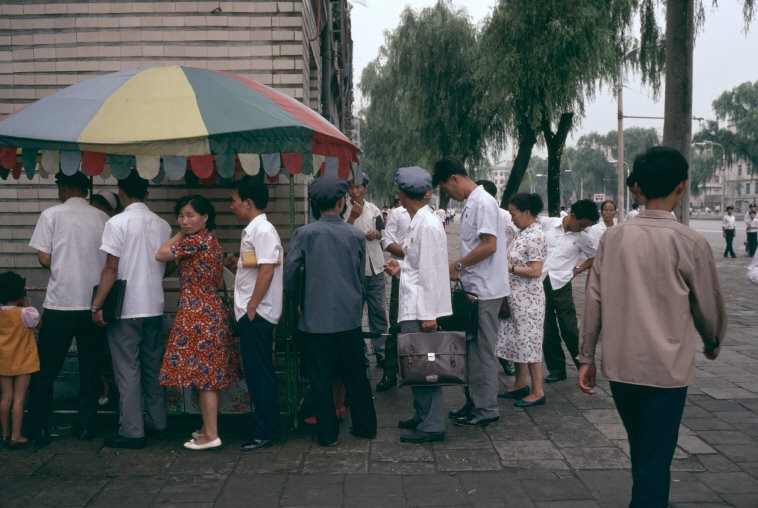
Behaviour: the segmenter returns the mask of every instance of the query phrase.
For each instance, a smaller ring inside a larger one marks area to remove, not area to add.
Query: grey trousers
[[[376,275],[364,277],[363,287],[364,299],[367,306],[369,325],[369,332],[377,360],[384,359],[385,353],[385,336],[381,334],[386,333],[388,328],[386,306],[385,274],[381,273]]]
[[[430,433],[445,432],[445,424],[444,405],[441,387],[437,386],[423,387],[425,386],[412,386],[412,391],[414,398],[413,402],[415,413],[414,417],[420,419],[421,423],[417,426],[417,430]],[[404,321],[399,324],[401,333],[421,332],[420,321]]]
[[[477,338],[467,342],[467,363],[468,387],[470,398],[474,405],[472,415],[486,418],[498,417],[498,365],[495,348],[497,342],[498,324],[498,314],[502,299],[479,300],[479,317],[478,321],[479,329]]]
[[[166,402],[165,391],[158,380],[165,347],[162,331],[162,316],[119,320],[109,324],[107,330],[113,365],[115,379],[120,398],[119,409],[119,435],[130,438],[140,438],[145,436],[145,426],[159,430],[165,429],[167,425],[166,416]],[[146,412],[143,420],[143,406]]]

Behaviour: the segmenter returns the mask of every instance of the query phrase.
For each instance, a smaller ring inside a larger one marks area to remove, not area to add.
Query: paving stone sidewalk
[[[397,389],[375,395],[380,430],[376,439],[370,441],[353,437],[347,431],[351,422],[344,422],[337,448],[319,448],[308,428],[291,432],[278,445],[257,453],[242,453],[237,450],[249,425],[249,416],[223,416],[220,423],[225,445],[220,451],[188,452],[181,445],[198,424],[199,416],[170,417],[170,436],[161,440],[151,440],[143,451],[103,449],[101,439],[81,443],[67,436],[68,415],[54,418],[62,437],[39,449],[0,452],[0,505],[4,508],[27,506],[136,506],[373,507],[412,506],[627,507],[631,482],[625,433],[609,395],[608,384],[601,380],[597,396],[583,395],[576,385],[576,371],[571,367],[568,380],[546,386],[547,405],[524,410],[500,401],[500,422],[485,428],[468,429],[449,425],[445,442],[421,445],[400,444],[397,420],[411,416],[411,390]],[[716,257],[730,315],[727,341],[717,362],[697,359],[697,382],[690,388],[673,469],[671,501],[679,507],[734,506],[756,508],[758,501],[758,290],[744,278],[749,258],[727,259]],[[444,388],[447,408],[455,409],[464,401],[460,388]],[[575,296],[580,313],[584,296],[584,277],[574,281]],[[457,254],[457,223],[448,227],[451,258]],[[101,433],[116,429],[116,419],[103,417]],[[372,366],[373,385],[382,373]]]

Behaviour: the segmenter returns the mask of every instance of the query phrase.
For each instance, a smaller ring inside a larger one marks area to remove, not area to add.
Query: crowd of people
[[[383,373],[376,392],[395,389],[398,377],[397,334],[436,331],[439,318],[452,314],[450,280],[478,296],[477,336],[466,343],[467,382],[464,405],[445,416],[441,386],[413,386],[413,415],[398,422],[403,443],[444,441],[448,419],[460,427],[484,427],[500,420],[499,399],[511,400],[517,408],[547,405],[544,384],[565,381],[570,363],[579,370],[579,386],[588,394],[596,393],[595,348],[603,330],[602,366],[629,438],[634,482],[633,506],[659,506],[668,496],[668,476],[688,384],[693,380],[694,331],[700,332],[706,358],[716,359],[726,329],[726,314],[710,247],[699,235],[675,221],[671,214],[687,185],[687,161],[675,150],[657,146],[638,156],[626,184],[644,210],[623,225],[615,225],[616,203],[578,200],[557,217],[539,218],[544,206],[538,194],[520,193],[511,196],[506,211],[498,206],[492,182],[472,180],[460,160],[450,156],[436,162],[431,173],[421,167],[401,167],[395,174],[399,203],[384,212],[366,199],[370,179],[362,172],[346,180],[327,175],[316,178],[307,190],[314,221],[294,231],[286,257],[276,228],[267,220],[268,188],[261,179],[248,176],[233,183],[229,192],[232,213],[243,226],[236,267],[232,322],[220,295],[224,254],[215,233],[215,209],[208,199],[199,195],[182,197],[174,206],[178,232],[147,207],[148,183],[135,172],[118,182],[118,202],[112,193],[97,200],[112,216],[86,202],[88,180],[82,173],[56,176],[61,203],[42,212],[30,244],[51,274],[41,318],[24,297],[24,280],[14,273],[0,274],[0,367],[3,439],[12,449],[47,440],[53,385],[72,340],[76,336],[81,380],[73,436],[89,440],[102,383],[99,365],[107,341],[119,396],[119,429],[103,443],[114,448],[143,448],[146,437],[166,435],[165,385],[198,389],[202,423],[183,445],[192,451],[222,447],[217,421],[219,391],[245,378],[255,414],[249,440],[240,447],[244,452],[264,449],[280,439],[277,383],[272,358],[274,329],[281,317],[284,291],[297,299],[299,340],[310,388],[317,444],[337,447],[347,397],[352,435],[372,440],[377,434],[377,420],[368,372],[367,340]],[[444,224],[453,214],[437,216],[428,204],[436,187],[464,205],[460,213],[459,258],[449,261]],[[177,313],[167,340],[162,334],[163,278],[169,263],[179,267],[180,290]],[[118,280],[127,281],[120,319],[107,321],[102,305]],[[572,290],[572,280],[589,270],[581,337]],[[509,386],[499,391],[499,365],[514,377]],[[745,222],[753,225],[752,250],[758,227],[753,209]],[[385,276],[391,279],[388,316],[385,295]],[[27,385],[29,390],[27,421],[22,425]],[[368,314],[368,331],[361,330],[364,306]],[[238,327],[239,352],[229,325]],[[37,345],[30,329],[41,326]],[[549,372],[543,377],[543,358]]]

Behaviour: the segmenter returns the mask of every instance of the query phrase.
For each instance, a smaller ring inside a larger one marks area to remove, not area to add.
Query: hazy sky
[[[715,119],[710,103],[724,91],[730,89],[743,82],[758,80],[758,22],[751,23],[751,31],[746,34],[740,6],[742,2],[737,0],[722,0],[717,10],[712,10],[710,0],[703,0],[706,5],[706,21],[697,36],[694,57],[693,116]],[[356,87],[366,64],[377,57],[379,47],[384,43],[384,32],[397,28],[402,10],[407,6],[417,10],[434,5],[437,0],[352,0],[352,33],[354,44],[354,62],[356,93],[356,104],[360,105],[360,94]],[[604,133],[617,128],[616,100],[609,90],[601,90],[592,102],[588,104],[586,115],[571,137],[575,140],[584,133],[595,131]],[[624,91],[624,114],[635,116],[663,116],[663,88],[659,100],[654,102],[651,91],[641,84],[637,76],[628,76]],[[474,23],[479,24],[491,11],[497,0],[454,0],[454,6],[466,8]],[[663,120],[626,119],[625,126],[653,127],[662,132]],[[699,131],[698,122],[693,122],[693,132]]]

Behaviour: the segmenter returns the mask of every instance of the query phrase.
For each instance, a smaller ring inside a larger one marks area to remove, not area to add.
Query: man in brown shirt
[[[703,353],[710,360],[717,358],[726,329],[726,313],[711,247],[704,238],[672,217],[671,211],[678,204],[687,185],[688,164],[682,155],[674,149],[658,146],[636,157],[630,179],[637,184],[646,201],[646,209],[632,221],[608,229],[601,239],[588,280],[579,355],[579,386],[586,393],[595,394],[595,353],[601,330],[603,334],[602,361],[603,374],[610,382],[611,393],[628,435],[633,479],[631,507],[664,507],[668,505],[671,461],[675,450],[688,384],[695,379],[694,359],[696,350],[695,329],[704,343]]]

